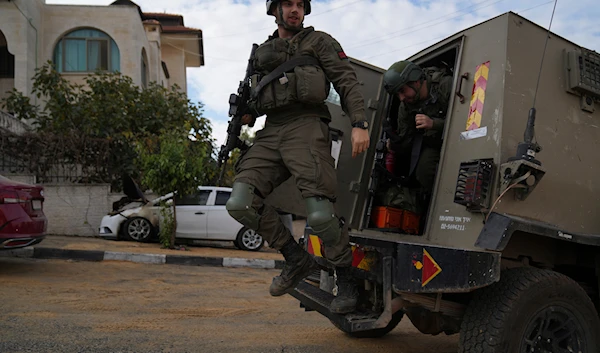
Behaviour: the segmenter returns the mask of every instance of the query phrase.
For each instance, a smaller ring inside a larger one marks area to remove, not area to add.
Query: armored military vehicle
[[[316,310],[343,331],[354,337],[378,337],[386,334],[406,317],[424,334],[460,334],[460,352],[595,352],[600,349],[599,298],[600,246],[600,152],[600,112],[595,109],[600,100],[600,55],[544,29],[511,11],[451,36],[408,58],[422,67],[445,66],[452,72],[455,92],[447,112],[444,137],[434,190],[423,203],[425,209],[419,214],[384,204],[377,196],[382,185],[398,184],[410,190],[411,184],[401,175],[389,175],[382,166],[386,154],[384,123],[394,124],[399,102],[382,88],[382,69],[353,59],[366,101],[373,144],[369,152],[353,159],[350,150],[350,125],[334,96],[328,103],[334,117],[331,127],[339,179],[338,210],[349,230],[354,253],[355,276],[361,292],[357,312],[341,316],[330,312],[328,306],[336,292],[330,284],[333,271],[327,268],[301,282],[292,293],[306,310]],[[270,202],[287,211],[303,215],[302,202],[291,203],[289,194],[283,200],[273,196]],[[311,254],[321,255],[320,241],[306,228],[306,245]],[[281,185],[278,195],[282,195],[292,182]]]

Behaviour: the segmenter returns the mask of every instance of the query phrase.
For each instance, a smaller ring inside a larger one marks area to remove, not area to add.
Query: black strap
[[[383,130],[387,135],[387,136],[392,142],[397,143],[401,142],[402,140],[398,135],[394,129],[393,129],[388,120],[389,119],[384,119],[383,122]]]
[[[270,73],[266,76],[262,78],[256,87],[253,92],[253,97],[256,98],[262,89],[271,82],[275,79],[280,77],[282,74],[291,70],[297,66],[310,65],[316,66],[320,66],[319,61],[315,58],[311,56],[299,56],[283,63],[276,68]]]
[[[423,133],[419,132],[417,132],[414,137],[413,142],[411,154],[410,169],[409,175],[408,176],[410,177],[414,171],[418,162],[420,156],[423,139]]]

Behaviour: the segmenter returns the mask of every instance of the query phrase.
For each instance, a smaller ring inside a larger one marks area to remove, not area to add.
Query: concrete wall
[[[43,210],[48,220],[47,234],[56,235],[97,236],[101,220],[106,215],[112,210],[112,203],[122,198],[125,194],[117,193],[110,193],[110,184],[95,184],[91,185],[81,184],[40,184],[44,189],[44,203]],[[15,181],[36,185],[35,176],[16,174],[3,174],[3,176]],[[150,192],[145,193],[147,200],[153,200],[160,195]]]
[[[169,71],[170,76],[169,81],[169,85],[173,85],[175,84],[179,85],[180,89],[187,93],[187,86],[185,62],[185,52],[180,49],[181,47],[171,42],[165,42],[162,46],[162,59],[166,64]]]
[[[147,53],[149,64],[149,82],[153,81],[166,86],[169,85],[163,73],[161,62],[161,56],[160,52],[161,48],[160,25],[156,24],[148,24],[144,25],[146,33],[149,43],[149,49],[147,49]]]
[[[33,76],[38,63],[38,58],[41,45],[41,38],[44,3],[40,0],[14,0],[10,2],[0,2],[0,29],[6,38],[9,52],[15,56],[15,74],[14,87],[27,96],[31,96],[32,84],[31,79]]]
[[[149,65],[149,81],[155,81],[167,87],[176,83],[187,93],[186,66],[186,55],[185,50],[191,51],[197,43],[193,41],[172,39],[170,45],[161,42],[160,26],[156,24],[143,24],[136,8],[129,6],[87,6],[65,5],[46,5],[43,0],[14,0],[10,2],[0,2],[0,29],[6,38],[9,52],[15,56],[15,81],[3,81],[0,85],[0,94],[14,87],[37,103],[37,98],[31,94],[34,73],[36,68],[53,59],[54,49],[60,39],[70,31],[85,27],[94,28],[106,33],[116,42],[120,53],[120,72],[132,78],[135,84],[141,85],[141,63],[142,47],[147,51]],[[75,83],[82,83],[87,74],[64,73],[64,77]],[[165,78],[160,61],[165,61],[169,70],[170,79]],[[179,36],[170,33],[169,37]]]
[[[0,100],[8,96],[8,91],[11,91],[14,87],[14,82],[15,80],[11,78],[0,78]]]
[[[110,185],[51,185],[43,184],[45,197],[44,208],[44,212],[48,220],[48,234],[88,236],[96,236],[102,217],[112,210],[112,203],[120,199],[123,195],[110,193]]]

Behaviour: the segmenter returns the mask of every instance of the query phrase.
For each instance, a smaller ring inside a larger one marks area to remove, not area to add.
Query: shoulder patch
[[[332,43],[333,48],[337,54],[340,60],[348,60],[348,58],[341,46],[337,41],[333,40]]]

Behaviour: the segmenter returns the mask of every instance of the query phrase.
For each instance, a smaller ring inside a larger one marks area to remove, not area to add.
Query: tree
[[[71,83],[55,70],[51,62],[47,62],[43,67],[37,69],[33,79],[33,93],[44,101],[43,107],[33,105],[28,98],[14,89],[6,98],[0,101],[0,105],[19,118],[33,125],[38,135],[45,135],[39,140],[46,141],[58,140],[50,136],[76,136],[69,141],[81,141],[60,147],[64,150],[60,157],[43,155],[38,159],[64,163],[80,164],[92,163],[95,168],[81,168],[91,174],[86,180],[109,182],[115,186],[120,183],[121,174],[139,175],[139,171],[135,168],[133,161],[137,158],[135,147],[140,141],[161,135],[163,131],[175,130],[184,127],[188,128],[193,139],[204,146],[209,156],[213,150],[212,128],[208,119],[202,117],[202,105],[191,103],[184,92],[180,91],[177,86],[165,88],[152,81],[146,90],[135,85],[130,77],[117,73],[98,72],[87,76],[84,85]],[[91,140],[109,144],[107,157],[91,151],[86,157],[75,160],[72,156],[80,156],[82,151],[88,149]],[[213,168],[207,159],[204,159],[207,169]],[[100,163],[104,166],[101,171],[97,167]]]
[[[160,239],[163,246],[173,248],[175,244],[175,236],[177,225],[176,202],[176,196],[182,196],[197,193],[197,187],[204,184],[208,177],[205,166],[205,161],[208,157],[207,146],[200,141],[191,139],[187,128],[163,131],[159,136],[150,136],[137,144],[136,149],[139,156],[138,165],[143,172],[142,177],[142,183],[160,195],[164,195],[173,192],[172,205],[173,215],[172,226],[168,217],[163,218],[164,225],[161,229]],[[164,209],[167,205],[163,205],[163,215],[165,215]],[[167,229],[165,233],[162,228]]]
[[[221,186],[227,186],[232,187],[235,176],[235,166],[241,156],[240,150],[236,148],[232,151],[225,167],[225,172],[223,176],[223,180],[221,182]],[[255,136],[249,128],[243,127],[240,135],[240,139],[250,146],[254,143]],[[216,171],[215,175],[212,175],[212,178],[209,180],[216,180],[218,177],[220,171]]]

